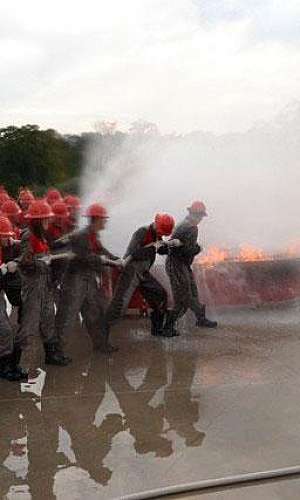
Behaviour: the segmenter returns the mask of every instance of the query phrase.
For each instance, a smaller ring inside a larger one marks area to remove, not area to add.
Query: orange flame
[[[235,260],[248,262],[250,261],[254,261],[269,260],[271,257],[260,249],[254,247],[250,245],[242,245],[240,248],[239,254],[237,256]]]
[[[199,263],[205,266],[213,266],[230,258],[230,254],[229,250],[225,249],[221,249],[217,247],[210,247],[207,251],[205,255],[201,255],[198,259]]]

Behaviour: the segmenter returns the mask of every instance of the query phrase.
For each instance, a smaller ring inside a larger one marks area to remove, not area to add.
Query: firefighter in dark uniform
[[[20,327],[17,332],[15,341],[17,348],[24,352],[24,356],[28,366],[30,378],[34,378],[37,374],[37,369],[40,365],[39,358],[40,336],[42,339],[46,355],[45,360],[46,364],[65,366],[72,360],[68,359],[59,347],[55,334],[55,324],[54,291],[51,268],[44,259],[49,256],[49,246],[46,239],[46,235],[50,219],[54,216],[50,207],[45,200],[35,200],[29,207],[26,217],[28,224],[28,230],[23,233],[21,244],[21,254],[19,260],[19,266],[22,282],[22,310]]]
[[[150,272],[150,270],[155,261],[157,253],[165,254],[167,245],[162,239],[163,236],[170,236],[174,227],[175,221],[169,214],[157,214],[154,222],[147,226],[140,227],[133,235],[126,252],[124,256],[125,266],[120,276],[115,289],[113,297],[106,314],[107,340],[109,335],[110,326],[118,320],[126,311],[131,298],[137,287],[152,310],[151,317],[151,334],[157,336],[161,335],[167,306],[167,294],[165,290]]]
[[[96,202],[90,206],[84,214],[88,219],[88,225],[81,230],[71,233],[60,239],[60,243],[65,243],[74,254],[74,258],[70,260],[64,274],[61,293],[63,298],[60,302],[56,317],[56,335],[60,340],[60,345],[64,344],[68,332],[72,328],[80,312],[94,348],[101,350],[110,350],[112,346],[104,345],[104,337],[99,334],[99,328],[103,328],[105,310],[107,301],[104,290],[101,285],[103,268],[108,262],[121,265],[120,259],[109,252],[102,244],[97,233],[104,229],[108,218],[106,209]]]
[[[170,279],[174,303],[174,307],[168,313],[164,329],[164,335],[169,336],[174,335],[176,321],[185,314],[188,309],[192,310],[196,317],[196,325],[199,327],[213,328],[217,327],[217,322],[209,320],[206,316],[205,311],[205,305],[199,302],[197,286],[193,274],[192,266],[195,256],[199,254],[201,249],[198,243],[198,226],[202,220],[207,215],[204,203],[200,201],[195,201],[188,209],[188,215],[175,229],[172,235],[172,238],[175,244],[169,249],[169,254],[166,261],[166,271]]]
[[[12,225],[8,219],[1,216],[0,219],[0,378],[12,381],[27,380],[27,374],[19,367],[20,353],[14,344],[14,333],[13,328],[9,321],[4,293],[7,293],[8,274],[13,276],[18,265],[12,260],[17,255],[14,251],[14,245],[12,241],[14,235]]]

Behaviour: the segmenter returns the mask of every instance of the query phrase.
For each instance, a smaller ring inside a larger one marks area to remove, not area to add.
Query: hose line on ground
[[[138,500],[157,499],[166,496],[191,492],[195,492],[212,488],[218,488],[252,482],[268,480],[275,478],[283,478],[295,475],[300,475],[300,466],[293,466],[285,468],[242,474],[198,481],[191,483],[164,487],[133,494],[126,495],[121,497],[122,500]]]

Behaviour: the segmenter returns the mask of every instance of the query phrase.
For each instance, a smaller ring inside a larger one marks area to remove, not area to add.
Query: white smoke
[[[206,202],[209,215],[201,227],[201,239],[205,247],[215,244],[231,248],[245,243],[255,245],[269,251],[283,250],[292,239],[300,239],[299,200],[300,172],[299,166],[300,148],[300,107],[297,103],[284,111],[271,123],[260,124],[245,133],[227,134],[218,136],[211,133],[194,132],[184,136],[161,136],[153,125],[145,132],[146,124],[136,124],[136,129],[123,140],[118,132],[113,135],[97,136],[91,141],[82,180],[82,192],[85,205],[96,200],[106,204],[111,217],[105,236],[105,242],[116,252],[122,254],[133,231],[140,225],[151,223],[156,212],[169,212],[179,221],[186,215],[186,207],[196,198]]]

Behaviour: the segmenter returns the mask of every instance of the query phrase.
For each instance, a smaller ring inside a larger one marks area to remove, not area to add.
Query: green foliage
[[[63,136],[51,129],[41,131],[37,125],[26,125],[21,127],[8,126],[10,127],[0,129],[0,184],[5,184],[12,194],[16,194],[20,185],[24,185],[35,187],[37,192],[46,190],[50,186],[69,184],[70,179],[80,176],[82,160],[82,141],[80,136]]]

